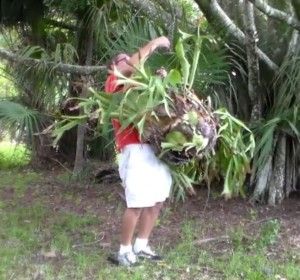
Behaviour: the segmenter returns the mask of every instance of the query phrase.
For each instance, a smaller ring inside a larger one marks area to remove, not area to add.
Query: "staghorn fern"
[[[209,100],[199,100],[192,90],[198,62],[201,52],[202,41],[210,38],[199,35],[194,36],[181,32],[181,36],[175,47],[178,58],[180,69],[172,69],[164,76],[154,75],[146,69],[143,62],[133,76],[129,78],[116,71],[118,78],[118,84],[125,87],[125,93],[111,95],[103,92],[98,92],[91,89],[92,97],[79,100],[78,107],[84,108],[84,115],[76,117],[67,117],[59,123],[60,127],[55,131],[56,136],[60,136],[64,129],[87,121],[92,118],[97,119],[99,127],[105,125],[112,118],[119,118],[123,128],[133,124],[138,130],[143,139],[148,139],[153,133],[149,128],[149,124],[155,123],[156,129],[155,133],[160,134],[155,138],[150,138],[158,141],[158,154],[165,161],[165,154],[171,151],[180,154],[190,152],[189,156],[183,161],[179,161],[179,165],[170,160],[166,161],[170,167],[174,181],[174,198],[184,199],[186,190],[193,191],[193,184],[209,183],[217,178],[223,178],[224,183],[222,194],[227,198],[237,194],[244,194],[243,185],[246,175],[249,171],[249,167],[255,145],[252,133],[243,123],[232,116],[224,109],[212,111]],[[198,111],[189,110],[188,108],[198,108],[210,121],[210,126],[217,130],[209,141],[209,149],[204,148],[208,145],[203,144],[202,136],[196,128],[199,121]],[[191,138],[173,140],[177,137],[169,125],[174,125],[175,120],[179,120],[181,124],[187,123],[193,128]],[[194,53],[191,63],[185,53],[187,39],[194,44]],[[187,107],[186,101],[197,104],[198,107]],[[162,119],[168,119],[169,130],[164,131],[166,126]],[[177,98],[183,100],[182,107],[178,109]],[[178,117],[179,109],[182,111]],[[152,144],[156,141],[150,141]]]

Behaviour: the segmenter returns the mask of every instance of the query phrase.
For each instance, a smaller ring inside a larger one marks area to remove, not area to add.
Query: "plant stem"
[[[189,77],[189,89],[191,89],[194,81],[196,71],[198,64],[199,58],[201,51],[202,39],[200,36],[200,30],[199,25],[197,31],[197,36],[195,40],[195,48],[193,58],[191,73]]]

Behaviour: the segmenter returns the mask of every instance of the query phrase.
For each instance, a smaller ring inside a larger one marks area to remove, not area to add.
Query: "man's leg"
[[[151,233],[156,221],[158,217],[163,204],[162,202],[158,202],[160,203],[156,203],[156,205],[152,207],[143,208],[142,211],[140,218],[139,224],[139,228],[137,237],[141,239],[148,239]]]
[[[120,247],[118,255],[118,264],[126,266],[130,266],[136,263],[137,261],[136,255],[133,253],[132,246],[131,244],[136,225],[141,213],[141,209],[139,208],[127,208],[124,213],[122,220],[121,230]]]
[[[159,215],[161,207],[162,207],[163,203],[157,203],[155,206],[146,208],[143,209],[140,218],[138,235],[134,245],[134,250],[139,256],[142,251],[142,256],[156,260],[162,259],[161,258],[161,257],[157,255],[147,246],[148,244],[148,240],[157,219]]]
[[[127,208],[124,213],[122,220],[121,233],[121,245],[126,246],[132,245],[131,244],[133,236],[136,226],[138,220],[141,214],[142,210],[141,208]]]

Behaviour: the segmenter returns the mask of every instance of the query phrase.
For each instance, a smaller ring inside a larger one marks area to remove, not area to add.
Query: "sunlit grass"
[[[24,144],[15,144],[8,141],[2,141],[4,142],[0,142],[0,169],[9,169],[17,167],[20,167],[24,166],[28,164],[30,160],[30,152],[26,147]]]

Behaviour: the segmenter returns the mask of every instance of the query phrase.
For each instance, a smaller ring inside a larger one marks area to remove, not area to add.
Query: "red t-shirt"
[[[138,132],[137,129],[132,126],[129,126],[121,130],[121,124],[118,119],[112,119],[112,124],[114,129],[116,145],[117,149],[119,150],[123,149],[126,145],[131,144],[136,144],[141,143],[140,137]],[[122,87],[117,85],[117,78],[115,75],[111,74],[107,77],[105,84],[105,92],[113,94],[114,93],[119,91],[123,88]]]

